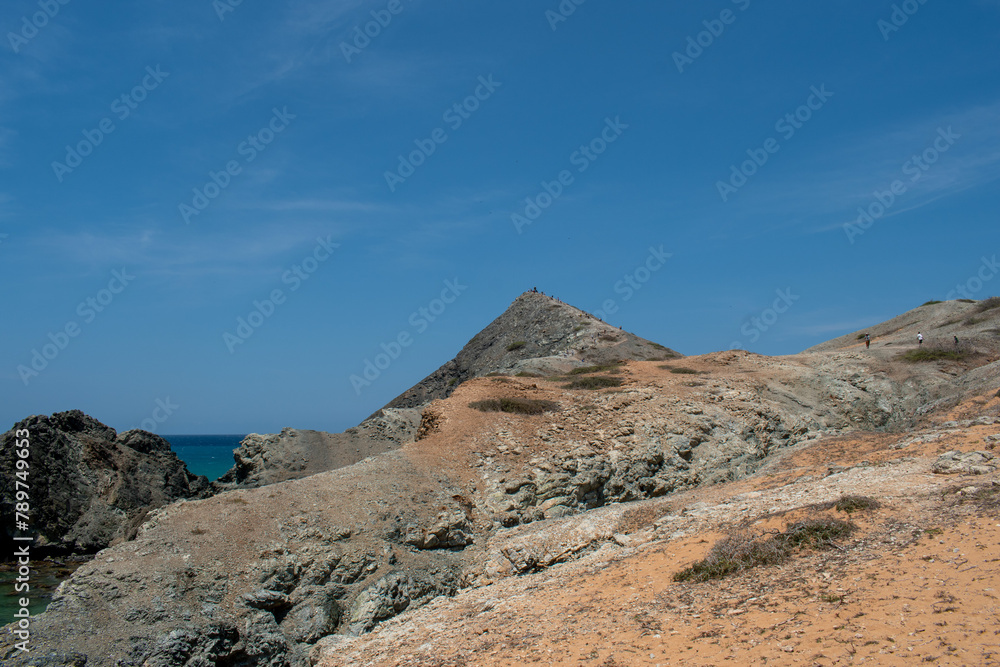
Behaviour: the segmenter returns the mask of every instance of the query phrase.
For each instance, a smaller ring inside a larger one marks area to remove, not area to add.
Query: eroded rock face
[[[216,482],[216,488],[223,490],[236,487],[253,488],[304,477],[352,465],[368,457],[396,449],[415,438],[421,420],[420,411],[411,409],[384,409],[358,426],[339,433],[334,433],[286,428],[277,434],[248,434],[234,453],[235,465]]]
[[[191,474],[163,438],[141,430],[120,433],[77,410],[45,416],[33,416],[21,421],[0,438],[0,506],[2,510],[5,542],[9,543],[13,527],[16,496],[15,444],[17,431],[28,431],[30,446],[29,471],[32,529],[38,537],[37,547],[56,553],[93,553],[118,540],[131,538],[150,510],[178,500],[208,496],[212,490],[207,478]]]

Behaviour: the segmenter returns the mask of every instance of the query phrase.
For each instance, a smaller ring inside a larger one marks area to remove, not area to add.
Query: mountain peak
[[[414,408],[435,399],[448,397],[460,382],[492,373],[533,373],[548,374],[567,371],[580,366],[601,364],[621,360],[660,360],[681,357],[679,353],[608,324],[588,313],[543,293],[532,290],[519,295],[504,312],[470,340],[454,358],[389,403],[385,408]]]

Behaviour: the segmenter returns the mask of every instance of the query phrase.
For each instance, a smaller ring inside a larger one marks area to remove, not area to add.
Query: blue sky
[[[789,354],[963,289],[975,299],[1000,293],[1000,283],[974,279],[1000,250],[1000,4],[994,0],[812,3],[714,0],[710,2],[426,2],[422,0],[144,3],[16,1],[0,8],[0,270],[6,300],[0,334],[0,419],[6,428],[27,415],[79,408],[120,430],[145,424],[160,433],[272,432],[286,426],[336,431],[353,425],[446,361],[522,292],[534,286],[652,340],[693,355],[737,346],[767,354]],[[408,342],[368,386],[350,381],[399,337]]]

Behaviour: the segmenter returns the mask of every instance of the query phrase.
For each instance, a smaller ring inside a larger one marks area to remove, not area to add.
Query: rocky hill
[[[32,529],[38,537],[36,553],[67,554],[93,553],[114,543],[132,538],[150,510],[184,499],[204,497],[211,493],[208,479],[191,474],[162,438],[146,431],[134,430],[121,433],[76,410],[45,416],[33,416],[21,421],[0,437],[0,506],[3,519],[4,554],[13,553],[12,535],[16,498],[15,433],[25,429],[30,435],[29,480]]]
[[[805,352],[821,352],[863,347],[865,333],[869,334],[873,340],[872,349],[890,354],[895,351],[889,348],[909,347],[917,344],[917,334],[923,334],[925,347],[995,355],[1000,349],[1000,329],[997,325],[996,313],[1000,303],[1000,298],[995,297],[981,301],[974,301],[966,299],[941,302],[933,301],[887,321],[864,330],[841,336],[809,349]],[[959,339],[958,345],[954,341],[955,337]]]
[[[299,478],[353,464],[367,457],[394,450],[417,437],[423,408],[432,400],[445,398],[464,382],[493,373],[532,375],[566,372],[576,368],[622,360],[663,360],[681,357],[679,353],[609,325],[574,307],[538,292],[526,292],[520,296],[497,318],[465,345],[455,358],[393,400],[355,428],[335,434],[286,428],[279,434],[249,434],[234,455],[236,463],[219,481],[219,488],[252,487]]]
[[[522,373],[565,372],[575,367],[603,364],[619,360],[664,360],[681,356],[677,352],[609,325],[587,313],[553,298],[537,292],[526,292],[517,298],[506,311],[470,340],[456,356],[433,373],[387,404],[386,408],[413,408],[422,406],[435,399],[447,398],[462,382],[494,372]]]
[[[657,664],[683,656],[682,664],[715,664],[727,658],[783,664],[865,655],[882,662],[893,652],[962,664],[989,664],[991,649],[978,638],[995,631],[990,598],[967,589],[990,591],[1000,578],[986,557],[1000,542],[1000,481],[992,448],[1000,441],[1000,366],[986,342],[965,354],[913,358],[903,332],[898,345],[867,348],[856,338],[798,355],[773,358],[735,351],[672,360],[595,364],[533,377],[516,373],[528,359],[506,363],[508,374],[468,379],[425,407],[419,437],[399,448],[329,472],[171,505],[153,513],[134,540],[116,545],[79,569],[61,588],[48,611],[32,620],[33,642],[51,665],[335,665]],[[671,583],[674,574],[708,554],[714,540],[728,534],[746,542],[780,533],[800,519],[855,519],[835,507],[842,496],[863,496],[866,510],[828,554],[817,550],[720,582]],[[935,309],[972,327],[1000,327],[1000,310],[981,303]],[[0,646],[4,664],[27,664],[8,631]],[[903,317],[923,326],[921,308]],[[958,330],[970,341],[978,329]],[[865,583],[871,574],[884,588]]]

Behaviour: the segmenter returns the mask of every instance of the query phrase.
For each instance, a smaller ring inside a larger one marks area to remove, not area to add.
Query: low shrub
[[[602,365],[596,365],[577,368],[570,371],[568,375],[580,375],[596,373],[606,371],[616,370],[623,364],[620,361]]]
[[[682,374],[693,375],[702,374],[702,372],[697,370],[685,367],[676,367],[665,365],[660,367],[668,370],[673,374]]]
[[[820,518],[801,521],[787,526],[784,532],[766,536],[749,531],[735,531],[715,544],[706,558],[673,575],[673,579],[678,582],[691,581],[705,581],[721,578],[739,571],[759,566],[783,563],[799,548],[828,548],[834,545],[835,539],[849,535],[856,527],[849,522],[830,518]]]
[[[960,361],[968,358],[972,355],[967,351],[942,348],[918,348],[900,354],[899,358],[904,361],[914,363],[942,361]]]
[[[514,341],[506,347],[507,351],[514,351],[523,348],[528,344],[524,341]]]
[[[535,415],[558,410],[558,404],[552,401],[521,398],[494,398],[470,403],[468,407],[484,412],[501,412],[518,414]]]
[[[846,513],[849,515],[854,512],[865,510],[876,509],[881,505],[878,501],[870,497],[857,495],[844,495],[835,503],[834,507],[838,510]]]
[[[586,376],[575,379],[566,385],[561,386],[565,389],[582,389],[595,390],[621,386],[623,382],[622,378],[613,376]]]
[[[929,305],[933,305],[938,304],[943,302],[939,300],[930,300],[921,305],[921,307]]]

